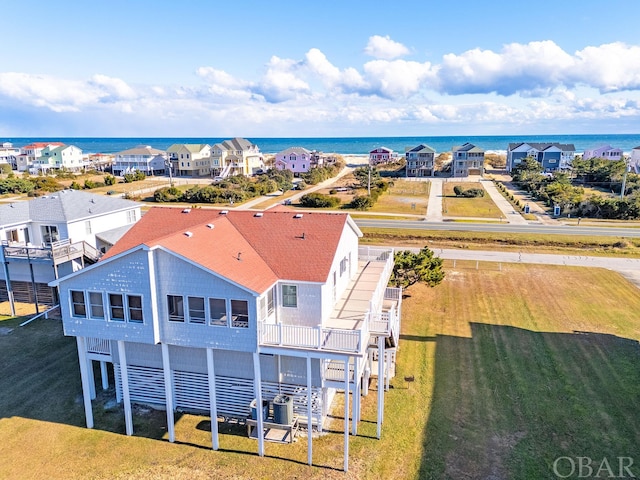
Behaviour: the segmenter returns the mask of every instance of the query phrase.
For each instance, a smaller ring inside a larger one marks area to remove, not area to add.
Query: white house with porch
[[[124,232],[128,228],[140,218],[140,204],[120,198],[93,194],[76,190],[63,190],[26,201],[18,201],[0,205],[0,301],[9,301],[13,314],[15,314],[15,301],[29,303],[54,305],[57,301],[57,292],[48,283],[97,261]]]
[[[259,455],[265,455],[265,426],[274,427],[269,409],[255,408],[251,419],[251,404],[275,403],[276,395],[291,397],[293,416],[285,428],[300,424],[311,430],[322,431],[337,391],[344,394],[344,469],[348,469],[349,434],[357,435],[362,395],[367,395],[370,378],[377,376],[378,439],[381,434],[385,390],[394,372],[400,325],[402,289],[387,287],[393,266],[393,249],[358,247],[360,231],[348,214],[298,213],[281,208],[263,212],[152,208],[98,263],[51,283],[59,287],[65,335],[77,337],[87,428],[93,428],[92,400],[97,395],[92,362],[100,361],[103,387],[108,388],[107,368],[113,364],[117,400],[124,403],[126,434],[133,434],[132,403],[156,405],[166,409],[169,440],[175,441],[174,414],[177,408],[212,417],[212,449],[218,450],[218,421],[232,418],[255,426]],[[307,435],[308,463],[312,464],[313,435]]]

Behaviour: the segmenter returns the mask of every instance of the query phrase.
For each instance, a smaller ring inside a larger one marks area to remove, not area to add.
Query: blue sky
[[[638,133],[640,129],[640,0],[475,1],[461,0],[447,2],[358,0],[291,2],[181,0],[169,2],[138,0],[109,1],[2,1],[3,33],[0,43],[0,137],[37,136],[126,136],[257,137],[545,134],[578,133]]]

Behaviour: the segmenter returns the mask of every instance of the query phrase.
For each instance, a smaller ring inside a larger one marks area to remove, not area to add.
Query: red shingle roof
[[[154,207],[116,243],[102,259],[109,258],[143,244],[152,247],[163,247],[255,292],[262,292],[279,279],[314,282],[325,282],[329,275],[333,259],[348,218],[347,214],[313,213],[297,214],[291,211],[277,211],[271,210],[259,213],[233,210],[223,215],[220,210],[202,209],[191,209],[188,214],[177,208]]]

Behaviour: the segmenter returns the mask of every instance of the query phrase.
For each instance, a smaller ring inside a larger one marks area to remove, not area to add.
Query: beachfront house
[[[53,305],[56,301],[56,292],[47,285],[51,281],[73,272],[95,261],[115,243],[118,238],[134,223],[140,219],[140,204],[120,198],[93,194],[76,190],[63,190],[27,201],[19,201],[0,205],[0,301],[9,301],[14,312],[14,301],[32,303],[37,299],[37,303]]]
[[[572,144],[548,143],[509,143],[507,151],[506,164],[508,172],[510,171],[522,161],[525,157],[532,157],[540,163],[545,171],[563,170],[569,168],[575,155],[575,146]]]
[[[112,169],[114,175],[122,175],[138,171],[142,172],[148,176],[155,175],[162,175],[169,168],[167,152],[147,146],[142,145],[116,153],[113,164]]]
[[[407,148],[405,152],[406,166],[406,177],[426,177],[434,175],[435,165],[435,157],[436,151],[431,147],[425,144],[421,144],[412,148]]]
[[[9,164],[13,170],[17,168],[17,158],[20,154],[20,148],[16,147],[15,148],[11,142],[4,142],[0,148],[0,164]]]
[[[278,170],[289,170],[295,175],[302,173],[308,172],[312,167],[313,152],[302,147],[291,147],[276,154],[274,166]]]
[[[218,143],[212,146],[211,151],[211,160],[212,174],[219,180],[231,175],[250,175],[265,168],[263,156],[258,146],[245,139],[236,137],[236,138]]]
[[[39,157],[34,160],[31,168],[33,173],[41,172],[46,174],[50,169],[58,170],[62,169],[66,170],[75,171],[81,170],[85,165],[82,149],[72,145],[48,145],[41,150]]]
[[[16,158],[16,169],[20,172],[29,171],[40,156],[45,148],[53,148],[65,145],[60,142],[34,142],[20,148],[20,153]]]
[[[614,148],[610,145],[603,145],[590,149],[585,150],[582,157],[583,160],[588,160],[594,158],[600,158],[605,160],[618,161],[622,159],[623,155],[623,151],[618,148]]]
[[[393,150],[386,147],[379,147],[369,152],[369,165],[374,166],[376,165],[389,163],[396,160]]]
[[[484,175],[484,150],[468,142],[460,146],[456,146],[452,147],[452,164],[451,171],[453,177],[466,177],[470,175]]]
[[[108,387],[107,368],[113,364],[117,401],[123,403],[127,435],[133,434],[132,403],[159,406],[166,410],[169,441],[175,441],[174,413],[178,408],[212,417],[212,448],[218,449],[218,420],[231,419],[254,424],[260,456],[264,454],[264,428],[276,429],[275,421],[285,428],[300,424],[322,431],[337,392],[352,392],[353,403],[349,416],[350,395],[341,398],[345,406],[345,465],[348,458],[349,428],[355,436],[360,418],[361,395],[367,395],[370,377],[378,376],[378,438],[381,434],[384,393],[394,369],[400,323],[401,289],[387,287],[393,265],[393,249],[358,246],[360,231],[348,214],[297,213],[282,207],[262,212],[230,210],[154,208],[150,210],[98,263],[51,283],[59,287],[64,333],[77,339],[87,428],[93,427],[92,399],[97,395],[92,361],[101,361],[103,386]],[[275,420],[275,396],[287,395],[292,415]],[[307,438],[311,464],[312,435]],[[266,406],[251,411],[251,405]]]
[[[175,176],[182,177],[207,177],[211,176],[211,146],[207,144],[173,144],[167,150],[168,159],[171,164],[172,172]]]

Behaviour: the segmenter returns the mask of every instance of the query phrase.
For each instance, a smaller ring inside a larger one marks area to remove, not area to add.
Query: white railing
[[[59,308],[59,304],[56,305],[46,310],[23,322],[19,325],[21,327],[26,325],[39,318],[43,317],[46,319],[50,318],[49,317],[49,313],[53,311],[58,308]]]
[[[393,254],[394,250],[389,248],[363,247],[358,247],[358,259],[362,261],[369,261],[386,262],[390,257],[393,261]]]
[[[368,328],[367,321],[361,330],[348,330],[331,328],[298,326],[296,325],[273,324],[261,323],[261,343],[267,345],[275,345],[289,347],[322,349],[349,352],[360,352],[364,344],[363,338],[368,338],[369,333]]]
[[[90,353],[106,355],[111,355],[110,341],[106,339],[97,338],[91,337],[86,337],[86,347],[87,353]]]

